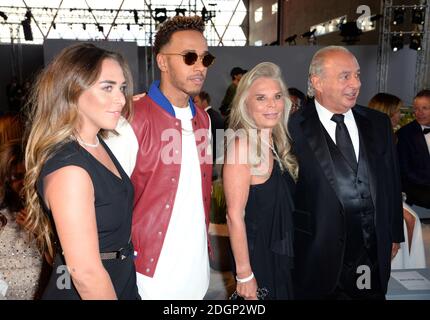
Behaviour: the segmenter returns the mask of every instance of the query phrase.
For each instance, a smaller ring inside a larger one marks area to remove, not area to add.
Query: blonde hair
[[[272,130],[273,144],[279,155],[282,167],[287,169],[291,176],[296,180],[298,175],[298,165],[296,157],[292,153],[290,138],[287,126],[290,111],[292,103],[289,98],[288,91],[282,77],[280,68],[276,64],[269,62],[262,62],[246,73],[241,79],[238,85],[235,96],[232,103],[231,111],[229,121],[229,127],[235,131],[242,129],[249,139],[250,137],[249,133],[251,129],[257,130],[259,129],[253,119],[249,114],[247,109],[246,102],[250,88],[257,79],[264,78],[268,78],[278,82],[281,89],[285,104],[281,120]],[[261,136],[256,143],[261,146]]]
[[[28,134],[28,141],[25,153],[25,160],[26,174],[24,182],[24,193],[26,197],[27,213],[26,227],[33,233],[42,252],[47,254],[50,259],[54,256],[53,235],[51,223],[41,204],[37,194],[36,185],[44,164],[55,152],[60,146],[70,141],[79,123],[77,106],[78,100],[82,93],[94,84],[100,76],[102,63],[106,59],[111,59],[118,62],[123,71],[127,86],[124,93],[126,100],[122,113],[127,119],[131,116],[133,85],[130,70],[126,62],[120,54],[101,49],[91,44],[84,43],[65,48],[40,74],[33,89],[27,106],[29,113],[30,130]],[[101,129],[100,133],[104,138],[109,131]]]
[[[372,97],[368,104],[368,107],[382,112],[386,114],[391,118],[394,114],[400,110],[403,105],[403,103],[401,99],[394,95],[386,93],[379,93]]]

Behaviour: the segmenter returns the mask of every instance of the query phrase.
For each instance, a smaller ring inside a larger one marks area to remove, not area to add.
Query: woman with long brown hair
[[[87,44],[79,44],[65,49],[45,68],[35,84],[30,101],[31,111],[30,118],[32,123],[26,150],[26,164],[25,191],[28,211],[27,226],[36,236],[43,251],[53,258],[53,270],[50,280],[42,298],[49,299],[138,299],[133,258],[133,248],[130,242],[133,190],[130,180],[102,139],[110,131],[114,130],[121,115],[128,117],[131,113],[132,81],[129,68],[121,55]]]
[[[24,201],[22,197],[23,178],[25,173],[24,162],[24,154],[21,140],[17,139],[0,144],[0,288],[0,299],[17,300],[30,300],[36,298],[38,291],[42,265],[42,256],[39,252],[35,242],[30,233],[24,228],[24,224],[26,213],[24,207]]]
[[[0,116],[0,145],[1,145],[9,141],[18,139],[22,139],[24,134],[24,128],[22,119],[19,114],[6,114]]]

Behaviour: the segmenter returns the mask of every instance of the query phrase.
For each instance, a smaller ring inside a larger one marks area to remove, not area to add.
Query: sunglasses
[[[183,57],[183,60],[185,64],[190,66],[195,64],[199,58],[201,59],[203,66],[207,68],[208,67],[212,65],[215,60],[215,58],[212,54],[208,53],[205,54],[201,56],[194,52],[187,52],[182,54],[180,53],[164,53],[162,54],[169,55],[179,55]]]

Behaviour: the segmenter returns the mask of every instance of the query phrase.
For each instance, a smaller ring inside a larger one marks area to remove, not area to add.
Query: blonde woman
[[[132,91],[132,82],[129,69],[124,59],[118,54],[104,50],[89,44],[79,44],[65,49],[48,65],[39,77],[30,101],[33,109],[31,115],[32,124],[26,151],[26,166],[25,189],[28,211],[27,226],[36,236],[42,249],[53,258],[53,271],[42,299],[138,299],[133,258],[133,249],[130,242],[133,192],[133,188],[127,175],[101,138],[116,127],[120,116],[130,114]]]
[[[386,114],[390,117],[391,123],[394,131],[399,128],[399,124],[401,117],[401,108],[403,107],[403,103],[401,99],[394,95],[386,93],[379,93],[372,97],[368,104],[369,108],[377,110]]]
[[[292,217],[293,203],[292,196],[298,171],[297,163],[291,151],[287,128],[288,117],[291,106],[286,87],[282,79],[279,67],[273,63],[265,62],[257,65],[240,80],[232,106],[230,117],[230,127],[238,136],[227,145],[226,162],[223,169],[223,178],[227,207],[227,219],[232,249],[236,268],[235,272],[237,281],[236,294],[246,299],[292,299],[292,285],[290,271],[293,256],[292,241]]]

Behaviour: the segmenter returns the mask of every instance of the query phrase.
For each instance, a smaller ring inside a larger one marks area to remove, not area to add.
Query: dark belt
[[[108,252],[104,252],[100,253],[101,260],[111,260],[116,259],[123,260],[125,259],[132,253],[133,249],[131,242],[124,247],[116,251]]]

